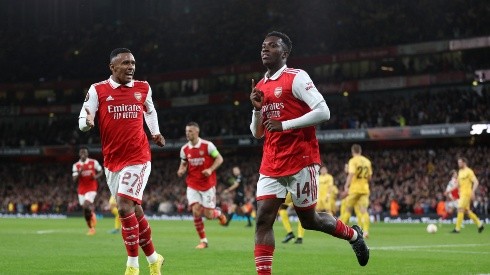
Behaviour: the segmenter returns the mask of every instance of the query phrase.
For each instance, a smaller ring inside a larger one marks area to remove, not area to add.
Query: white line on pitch
[[[449,253],[466,254],[490,254],[490,252],[469,251],[453,250],[439,250],[427,249],[426,251],[434,252]]]
[[[490,244],[449,244],[447,245],[433,245],[413,246],[395,246],[375,247],[370,247],[371,250],[406,250],[414,249],[435,248],[456,247],[469,247],[486,246],[490,246]]]
[[[38,234],[49,234],[57,232],[59,230],[40,230],[35,232]]]

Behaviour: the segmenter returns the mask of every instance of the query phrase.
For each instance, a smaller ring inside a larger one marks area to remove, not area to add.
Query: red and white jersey
[[[181,147],[180,154],[181,160],[187,162],[187,173],[186,182],[188,186],[196,190],[205,191],[215,186],[217,181],[215,170],[208,178],[201,172],[210,167],[213,163],[218,152],[216,146],[210,141],[200,139],[194,147],[190,142],[189,142]]]
[[[457,178],[451,178],[451,179],[448,183],[446,190],[447,193],[448,191],[450,195],[453,200],[458,200],[459,198],[459,190],[458,185]]]
[[[92,114],[97,114],[102,146],[102,151],[104,158],[104,166],[113,172],[119,171],[124,167],[131,165],[143,164],[151,160],[151,153],[147,136],[143,127],[143,120],[144,112],[149,113],[155,111],[151,96],[151,88],[147,82],[134,80],[124,85],[117,83],[110,78],[109,79],[92,85],[88,92],[79,117],[83,117],[85,113],[84,109],[88,108]]]
[[[93,177],[103,169],[97,160],[88,158],[83,162],[80,160],[73,164],[72,169],[72,176],[78,176],[78,194],[82,195],[88,192],[93,191],[97,191],[98,187],[97,180]]]
[[[308,106],[314,106],[324,101],[323,96],[317,90],[308,74],[304,70],[288,68],[285,66],[268,79],[266,76],[257,83],[256,87],[264,93],[262,108],[261,110],[263,119],[272,119],[280,121],[284,121],[297,118],[313,110]],[[267,176],[275,177],[293,175],[308,165],[321,163],[318,142],[316,136],[316,131],[314,126],[310,126],[303,128],[295,129],[278,132],[270,132],[265,129],[264,136],[265,138],[260,173]]]

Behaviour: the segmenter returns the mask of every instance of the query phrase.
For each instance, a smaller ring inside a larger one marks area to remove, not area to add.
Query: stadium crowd
[[[398,213],[407,215],[435,214],[437,204],[441,201],[447,201],[444,192],[450,179],[449,171],[457,168],[457,156],[466,156],[470,161],[470,166],[480,181],[473,207],[476,213],[482,217],[488,217],[490,176],[490,162],[488,158],[490,147],[486,146],[430,149],[405,149],[371,150],[367,148],[363,153],[372,160],[374,172],[371,184],[370,207],[369,211],[373,215],[389,215],[391,202],[396,201],[400,208]],[[3,182],[0,186],[0,213],[72,213],[80,211],[77,198],[76,183],[72,182],[70,164],[38,162],[27,165],[19,165],[19,163],[2,163],[0,173]],[[153,168],[145,194],[144,205],[145,212],[158,214],[189,214],[185,193],[186,187],[184,181],[177,177],[178,159],[163,158],[154,160]],[[260,161],[260,155],[224,155],[225,162],[218,170],[218,178],[217,195],[227,187],[223,184],[231,175],[231,166],[239,165],[246,180],[245,188],[247,200],[252,203],[255,196],[255,184],[258,178],[258,168]],[[350,157],[348,152],[323,152],[322,159],[334,177],[336,186],[342,191],[345,180],[344,165]],[[99,184],[99,192],[95,203],[98,213],[108,212],[109,191],[103,179]],[[225,206],[231,197],[218,195],[218,205]],[[446,209],[450,213],[454,213],[452,209]]]
[[[57,88],[56,96],[40,99],[30,96],[31,90],[18,83],[29,82],[37,89],[48,81],[90,80],[99,81],[101,76],[108,76],[107,52],[122,45],[133,50],[138,61],[137,79],[146,79],[151,75],[184,70],[258,62],[258,43],[269,30],[265,26],[274,26],[289,34],[294,42],[293,58],[332,54],[345,51],[487,35],[489,22],[487,2],[472,0],[399,2],[387,1],[372,3],[360,0],[348,1],[289,1],[285,7],[281,2],[235,1],[229,2],[207,1],[135,1],[124,8],[111,6],[100,1],[85,1],[83,5],[71,6],[56,0],[32,1],[34,6],[12,0],[0,13],[6,24],[0,31],[0,61],[18,66],[1,66],[2,83],[17,83],[24,96],[9,90],[0,96],[0,115],[11,109],[26,106],[41,106],[80,104],[83,99],[82,87],[71,94]],[[371,187],[371,214],[389,213],[391,204],[396,201],[402,214],[435,213],[437,203],[446,199],[443,194],[449,178],[449,170],[456,169],[456,156],[466,155],[480,182],[475,207],[479,215],[488,215],[488,192],[490,173],[489,146],[407,150],[403,149],[365,150],[365,154],[373,161],[374,175]],[[319,129],[345,129],[467,122],[488,122],[490,115],[490,94],[487,86],[477,92],[468,87],[444,87],[398,91],[355,93],[348,95],[323,93],[332,113],[330,121],[321,125]],[[76,194],[76,186],[71,177],[71,163],[37,162],[21,165],[6,158],[1,160],[0,213],[73,213],[81,211]],[[16,148],[25,146],[100,144],[98,130],[82,134],[76,124],[76,115],[52,114],[48,115],[3,116],[0,126],[0,148]],[[161,129],[166,139],[183,139],[185,124],[192,120],[200,123],[203,137],[250,135],[249,124],[251,106],[248,102],[236,106],[230,101],[229,105],[211,105],[188,108],[158,108]],[[184,182],[177,177],[178,159],[155,159],[143,207],[150,213],[188,213]],[[225,155],[225,163],[218,170],[219,183],[226,181],[233,165],[239,165],[247,179],[246,193],[249,201],[253,201],[260,158],[254,155]],[[430,62],[416,71],[409,63],[400,65],[400,74],[454,71],[472,72],[476,65],[489,61],[484,58],[478,59],[451,60],[428,58]],[[348,152],[323,152],[322,157],[340,190],[346,180],[343,168],[349,157]],[[226,93],[240,91],[248,95],[250,83],[222,83],[220,89],[202,90],[198,93]],[[313,72],[309,72],[316,84],[355,78],[339,70],[333,70],[317,81]],[[168,91],[157,88],[157,83],[149,83],[155,87],[154,101],[190,94],[190,90]],[[102,179],[96,203],[98,213],[107,211],[109,191]],[[374,70],[360,77],[385,77],[386,71]],[[254,18],[254,23],[237,20],[236,13],[243,18]],[[148,20],[139,20],[143,12]],[[219,184],[218,193],[225,187]],[[223,204],[229,199],[220,197]],[[20,9],[24,16],[17,16]]]
[[[332,115],[330,120],[320,126],[320,130],[335,129],[352,129],[397,126],[409,126],[466,122],[484,122],[490,119],[490,93],[487,87],[478,93],[468,88],[435,88],[419,90],[392,92],[355,93],[346,97],[341,95],[324,95]],[[83,133],[79,131],[76,122],[76,115],[56,115],[52,117],[38,116],[25,116],[5,117],[0,127],[0,147],[17,147],[47,145],[62,145],[99,144],[99,136],[97,132],[91,133]],[[204,137],[212,137],[238,135],[250,135],[249,127],[250,121],[249,113],[251,108],[248,102],[239,106],[225,105],[213,105],[194,107],[190,112],[188,108],[161,108],[158,113],[162,131],[167,139],[182,139],[185,125],[188,121],[195,121],[200,123]]]

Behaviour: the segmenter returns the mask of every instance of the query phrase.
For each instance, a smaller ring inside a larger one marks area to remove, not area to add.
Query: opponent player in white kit
[[[140,246],[145,254],[149,263],[150,274],[159,274],[164,258],[155,251],[151,236],[151,229],[145,217],[141,204],[143,194],[151,169],[151,154],[147,136],[144,131],[143,124],[144,119],[150,131],[152,139],[159,147],[165,146],[165,138],[160,134],[156,111],[152,99],[152,90],[146,81],[133,80],[135,69],[135,60],[130,50],[123,48],[117,48],[111,52],[109,66],[112,73],[109,79],[92,85],[87,93],[79,118],[79,128],[83,131],[87,131],[94,127],[94,118],[97,114],[104,159],[104,165],[107,182],[112,195],[116,196],[122,227],[122,234],[128,257],[125,274],[139,274],[138,250]]]
[[[288,68],[286,62],[292,48],[292,43],[287,35],[275,31],[266,35],[261,52],[262,61],[267,70],[264,77],[255,85],[253,80],[250,98],[254,108],[250,128],[255,138],[265,138],[259,179],[257,185],[257,226],[255,234],[255,256],[256,270],[258,274],[271,274],[273,255],[275,246],[273,226],[279,207],[284,202],[287,192],[291,193],[294,206],[301,223],[305,229],[320,231],[350,241],[360,265],[366,265],[369,258],[369,250],[363,239],[362,230],[355,224],[352,229],[328,213],[316,213],[318,171],[321,163],[318,143],[314,126],[329,119],[330,111],[323,97],[318,91],[307,73],[303,70]]]

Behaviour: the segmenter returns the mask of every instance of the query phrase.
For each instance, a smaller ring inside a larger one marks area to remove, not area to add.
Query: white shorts
[[[257,185],[257,201],[272,198],[285,198],[288,191],[291,193],[293,203],[296,208],[301,208],[305,209],[314,208],[317,202],[318,188],[319,166],[315,164],[306,167],[299,171],[297,174],[289,176],[275,178],[260,174],[260,175]]]
[[[199,191],[189,187],[187,187],[187,189],[186,193],[189,206],[191,206],[196,203],[197,203],[201,204],[204,208],[208,208],[213,209],[216,207],[216,189],[217,188],[213,187],[205,191]]]
[[[78,194],[79,204],[82,205],[83,205],[85,201],[90,201],[88,202],[93,203],[97,194],[97,192],[95,191],[89,191],[82,195],[83,194]]]
[[[141,204],[144,190],[146,186],[151,170],[151,162],[148,161],[147,163],[135,165],[127,166],[121,170],[117,172],[112,172],[105,168],[105,173],[108,186],[112,195],[117,196],[123,197],[131,200],[137,203],[137,204]]]
[[[446,202],[446,206],[449,208],[458,208],[459,199],[455,200],[449,201]]]

